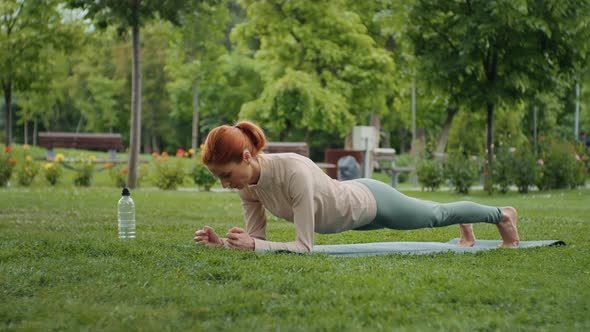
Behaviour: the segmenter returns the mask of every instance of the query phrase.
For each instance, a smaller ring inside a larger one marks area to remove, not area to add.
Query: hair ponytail
[[[251,145],[250,144],[250,148],[251,153],[255,156],[263,149],[266,143],[266,138],[262,130],[258,126],[251,122],[245,121],[241,121],[236,124],[235,127],[242,131],[246,135],[250,141]]]
[[[266,138],[262,130],[258,126],[251,122],[245,121],[241,121],[234,126],[222,125],[211,130],[206,139],[202,155],[202,160],[204,164],[224,164],[230,162],[241,162],[243,157],[243,150],[248,149],[254,157],[263,149],[266,143]]]

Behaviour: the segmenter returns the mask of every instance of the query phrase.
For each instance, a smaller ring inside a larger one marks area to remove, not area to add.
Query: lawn
[[[351,258],[339,258],[320,255],[264,254],[194,246],[192,239],[194,231],[207,224],[224,234],[231,226],[243,226],[239,199],[236,194],[186,191],[161,191],[154,188],[142,188],[132,192],[137,208],[137,240],[117,240],[116,205],[121,190],[99,185],[87,189],[64,185],[53,189],[38,183],[30,187],[0,188],[0,330],[140,330],[149,331],[208,330],[256,331],[277,330],[547,330],[586,331],[590,329],[590,219],[590,190],[535,192],[525,195],[514,193],[492,196],[476,191],[467,196],[447,192],[427,193],[408,191],[408,195],[444,202],[466,199],[497,206],[513,205],[520,211],[519,228],[523,240],[557,239],[566,241],[567,246],[524,249],[501,249],[473,254],[437,254],[422,256],[395,255]],[[446,241],[458,235],[458,227],[411,231],[348,232],[334,235],[317,235],[316,244],[349,243],[379,241]],[[270,217],[268,229],[269,240],[292,241],[295,228],[289,223]],[[493,225],[475,225],[476,234],[482,239],[499,239]]]

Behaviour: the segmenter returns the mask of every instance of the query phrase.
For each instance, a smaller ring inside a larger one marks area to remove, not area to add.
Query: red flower
[[[9,146],[5,146],[4,151],[4,153],[7,153],[11,151],[11,147]]]
[[[183,157],[183,156],[185,152],[182,148],[179,148],[176,153],[176,156],[179,157]]]

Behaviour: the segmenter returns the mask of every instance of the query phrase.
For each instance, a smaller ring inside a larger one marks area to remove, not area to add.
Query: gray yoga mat
[[[333,256],[367,256],[389,254],[427,254],[450,251],[460,253],[472,253],[485,250],[497,249],[501,242],[500,240],[477,240],[473,247],[466,248],[458,247],[456,242],[460,239],[456,238],[446,243],[440,242],[387,242],[365,243],[349,244],[327,245],[315,245],[313,249],[313,253],[324,253]],[[565,242],[558,240],[539,240],[537,241],[521,241],[518,249],[523,248],[546,246],[554,246],[565,245]]]

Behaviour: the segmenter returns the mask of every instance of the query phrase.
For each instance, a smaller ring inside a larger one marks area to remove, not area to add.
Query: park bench
[[[305,142],[267,142],[263,150],[264,152],[269,153],[296,153],[309,158],[309,145]],[[326,170],[335,169],[336,165],[332,163],[326,162],[316,162],[316,165],[321,168]]]
[[[376,169],[386,172],[391,178],[391,185],[395,188],[398,184],[400,174],[406,172],[412,172],[416,169],[413,167],[401,167],[395,165],[395,149],[390,149],[378,148],[373,151],[373,160]],[[324,156],[325,162],[315,163],[321,168],[325,169],[328,175],[333,178],[337,179],[338,170],[337,165],[338,160],[343,157],[349,155],[354,157],[361,166],[363,162],[363,151],[340,149],[326,149]],[[284,153],[288,152],[297,153],[304,156],[309,157],[309,145],[305,142],[267,142],[266,146],[262,149],[267,153]],[[384,160],[386,166],[380,166]]]
[[[42,133],[39,133],[39,146],[46,148],[46,157],[53,160],[54,156],[53,149],[58,147],[102,151],[108,151],[110,160],[117,160],[116,153],[118,151],[124,151],[124,147],[121,135],[119,134],[107,133],[77,133],[55,132],[46,132]]]
[[[385,171],[391,178],[391,187],[397,187],[399,180],[399,175],[406,172],[409,173],[415,171],[415,167],[406,167],[396,166],[395,161],[395,149],[385,148],[378,148],[373,150],[373,154],[374,168],[378,170]]]
[[[267,153],[296,153],[304,156],[309,158],[309,145],[305,142],[267,142],[263,150]]]

